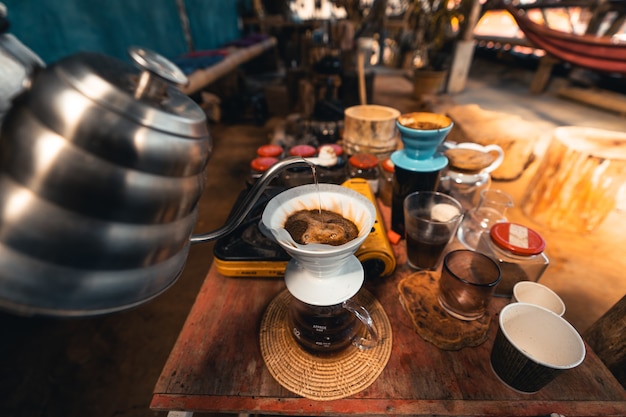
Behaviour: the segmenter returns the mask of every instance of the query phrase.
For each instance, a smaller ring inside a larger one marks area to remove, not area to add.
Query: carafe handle
[[[494,144],[490,144],[483,147],[486,152],[494,152],[498,154],[498,157],[487,167],[482,172],[490,173],[497,169],[502,163],[504,158],[504,152],[502,148],[498,145]]]
[[[342,306],[356,316],[364,325],[368,333],[368,337],[366,338],[362,337],[357,334],[352,340],[352,344],[361,350],[367,350],[377,346],[378,344],[378,336],[374,327],[374,324],[370,314],[365,308],[351,299],[348,299],[343,302]]]

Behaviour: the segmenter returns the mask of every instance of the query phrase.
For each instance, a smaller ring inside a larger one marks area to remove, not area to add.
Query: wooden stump
[[[397,148],[399,141],[399,137],[396,126],[396,120],[400,115],[399,111],[391,107],[376,105],[359,105],[350,107],[345,110],[343,141],[345,150],[347,154],[351,155],[359,153],[371,153],[376,155],[383,153],[389,154]]]
[[[418,334],[427,341],[444,350],[457,350],[467,347],[479,346],[487,339],[491,317],[489,312],[479,319],[471,321],[463,321],[449,315],[440,305],[437,298],[439,273],[427,271],[421,271],[412,274],[400,281],[398,285],[401,303],[404,309],[409,315]]]
[[[528,188],[522,203],[523,212],[537,222],[554,230],[578,232],[589,232],[595,229],[614,208],[619,189],[626,180],[626,134],[599,129],[570,126],[557,128],[551,143]]]

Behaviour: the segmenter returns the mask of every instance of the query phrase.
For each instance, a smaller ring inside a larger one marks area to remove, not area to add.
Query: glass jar
[[[356,154],[351,156],[348,161],[348,178],[362,178],[367,180],[374,194],[378,194],[378,182],[379,176],[378,165],[379,161],[377,157],[371,154],[361,153],[363,154]]]
[[[329,183],[341,185],[346,179],[346,162],[342,146],[335,144],[325,144],[318,147],[318,155],[322,155],[327,148],[330,148],[337,158],[337,162],[333,165],[330,166],[316,165],[316,174],[319,183]]]
[[[275,157],[255,157],[250,163],[250,174],[248,178],[248,184],[252,185],[272,166],[277,163],[279,159]]]
[[[316,152],[316,148],[310,145],[302,144],[300,145],[296,145],[290,148],[289,151],[289,156],[300,156],[304,158],[308,157],[312,157],[315,156]]]
[[[272,157],[280,159],[283,155],[284,151],[280,145],[272,144],[266,144],[268,145],[263,145],[257,148],[257,156],[262,157]]]
[[[390,207],[392,202],[393,179],[394,175],[395,167],[393,163],[390,158],[387,158],[380,163],[380,168],[379,185],[378,196],[384,205]]]
[[[543,238],[535,231],[525,226],[514,223],[504,222],[493,225],[488,233],[483,233],[480,237],[476,250],[490,257],[497,262],[501,270],[502,278],[495,290],[495,295],[502,297],[511,297],[513,293],[513,288],[516,283],[522,281],[538,281],[549,264],[547,256],[543,253],[546,244]]]
[[[283,171],[281,177],[281,181],[287,188],[314,183],[312,168],[305,166],[298,166],[296,167],[288,168]],[[314,157],[316,154],[316,148],[310,145],[300,144],[302,145],[295,145],[289,149],[289,156],[298,156],[305,158]]]

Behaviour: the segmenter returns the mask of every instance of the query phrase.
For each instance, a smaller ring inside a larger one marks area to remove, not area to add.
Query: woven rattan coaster
[[[262,319],[260,334],[260,347],[263,358],[270,373],[279,384],[288,390],[309,399],[323,401],[344,398],[359,392],[371,385],[378,377],[385,367],[391,354],[392,340],[391,324],[382,306],[371,293],[363,289],[353,298],[369,311],[375,326],[380,342],[378,346],[364,351],[352,346],[337,354],[327,357],[314,356],[300,348],[291,335],[287,326],[287,312],[291,295],[286,289],[271,301]]]
[[[400,293],[400,301],[404,309],[410,316],[416,331],[422,338],[440,348],[446,350],[457,350],[467,347],[479,346],[487,339],[491,316],[489,312],[477,320],[467,321],[460,320],[451,316],[441,307],[437,298],[438,286],[438,273],[427,271],[420,271],[412,274],[401,280],[398,284],[398,289]]]

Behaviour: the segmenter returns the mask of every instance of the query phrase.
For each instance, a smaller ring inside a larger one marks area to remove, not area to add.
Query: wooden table
[[[155,410],[186,411],[183,415],[201,412],[303,415],[368,414],[470,416],[537,416],[558,413],[568,416],[626,416],[626,392],[590,348],[582,365],[561,375],[537,394],[520,394],[510,389],[499,381],[491,369],[489,356],[497,328],[497,313],[509,300],[495,298],[490,307],[493,317],[488,340],[480,346],[456,351],[444,351],[425,341],[415,332],[410,319],[399,303],[397,285],[398,281],[412,272],[406,265],[404,242],[393,248],[399,265],[394,275],[380,283],[366,283],[366,288],[375,295],[384,308],[392,324],[393,346],[390,360],[382,373],[372,385],[360,393],[344,399],[329,401],[315,401],[300,397],[281,387],[271,376],[264,363],[259,346],[259,327],[262,316],[269,303],[285,287],[281,278],[228,278],[220,275],[212,266],[154,390],[151,408]]]

